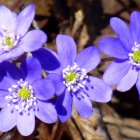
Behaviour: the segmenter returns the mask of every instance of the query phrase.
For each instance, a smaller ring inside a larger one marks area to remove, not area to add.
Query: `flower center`
[[[140,50],[136,50],[133,55],[133,58],[136,63],[140,63]]]
[[[14,107],[13,111],[14,110],[16,110],[20,113],[27,112],[27,111],[29,112],[32,108],[35,112],[35,110],[38,110],[36,97],[34,97],[34,95],[33,90],[31,85],[29,85],[29,83],[24,81],[21,79],[16,83],[18,84],[12,85],[12,87],[8,89],[8,90],[10,94],[4,98],[8,101],[8,106],[13,105]]]
[[[67,74],[65,78],[67,82],[70,82],[77,79],[77,74],[73,72],[69,72],[68,75]]]
[[[134,47],[132,47],[132,50],[129,54],[130,63],[134,66],[135,66],[139,67],[140,65],[140,44],[139,44],[136,42],[134,42]]]
[[[26,100],[30,97],[31,93],[30,93],[29,89],[25,88],[21,88],[20,90],[19,88],[18,94],[21,98]]]
[[[10,50],[16,46],[20,37],[19,35],[15,35],[15,32],[13,30],[9,29],[4,26],[0,27],[2,28],[1,32],[0,41],[0,48],[1,48],[5,51],[9,51]]]
[[[66,86],[69,91],[76,92],[76,91],[81,89],[85,87],[85,84],[88,77],[86,73],[86,70],[84,69],[79,68],[77,64],[75,62],[73,66],[67,66],[67,68],[63,69],[62,73],[63,75],[63,82]]]
[[[13,41],[10,37],[6,37],[6,45],[9,46],[13,46],[14,44],[14,39]]]

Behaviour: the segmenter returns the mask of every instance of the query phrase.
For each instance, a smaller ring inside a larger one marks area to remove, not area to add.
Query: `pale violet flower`
[[[43,31],[39,30],[34,30],[27,32],[28,31],[35,14],[35,6],[32,4],[31,4],[28,6],[19,13],[18,15],[14,12],[13,12],[5,6],[1,5],[0,8],[0,62],[4,61],[5,60],[12,60],[17,58],[25,52],[31,52],[40,48],[46,41],[47,37]]]
[[[42,65],[43,69],[47,70],[50,74],[47,77],[47,79],[52,80],[54,83],[55,88],[57,97],[56,98],[56,107],[59,119],[63,122],[64,122],[69,119],[72,113],[72,105],[74,104],[81,117],[87,119],[92,115],[93,111],[92,105],[90,100],[92,100],[98,102],[107,102],[111,100],[112,95],[112,91],[110,87],[104,83],[104,81],[100,79],[93,76],[88,76],[87,73],[91,71],[93,69],[99,64],[100,60],[100,53],[98,48],[94,46],[87,47],[87,48],[82,51],[77,55],[77,50],[76,45],[72,37],[71,37],[67,35],[58,35],[56,41],[58,55],[53,52],[43,48],[35,52],[33,52],[33,56],[37,58],[38,58]],[[53,58],[52,55],[53,55],[55,56]],[[49,58],[50,55],[51,57]]]
[[[35,117],[46,123],[53,123],[57,121],[57,113],[54,104],[49,101],[54,95],[55,91],[55,89],[52,82],[48,80],[42,79],[42,69],[40,64],[37,59],[31,57],[27,57],[21,64],[20,69],[19,69],[14,65],[6,61],[5,62],[0,64],[0,67],[4,66],[7,71],[6,73],[7,73],[5,77],[1,79],[0,86],[0,108],[2,108],[0,112],[0,131],[5,132],[10,131],[13,127],[17,126],[18,131],[22,134],[21,135],[27,136],[31,134],[34,130],[35,126]]]
[[[128,90],[129,90],[135,83],[140,95],[140,26],[139,22],[140,16],[140,12],[135,11],[131,14],[130,20],[130,24],[129,28],[128,25],[122,20],[116,17],[111,18],[110,22],[111,26],[118,36],[119,37],[105,37],[100,40],[100,49],[105,53],[115,58],[117,59],[111,63],[105,72],[103,76],[104,81],[111,86],[116,84],[116,90],[124,92]]]

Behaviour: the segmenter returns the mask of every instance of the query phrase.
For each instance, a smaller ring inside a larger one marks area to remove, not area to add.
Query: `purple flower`
[[[52,73],[47,76],[47,79],[54,81],[57,96],[58,96],[56,100],[56,106],[57,112],[59,117],[62,122],[66,121],[71,116],[72,110],[72,104],[73,102],[77,110],[82,117],[87,119],[91,116],[93,112],[92,105],[90,101],[90,99],[98,102],[107,102],[111,99],[112,93],[112,92],[111,88],[104,83],[103,80],[96,78],[92,76],[88,76],[87,73],[96,67],[99,63],[100,59],[100,55],[99,51],[96,47],[92,46],[87,48],[82,51],[76,56],[76,46],[74,41],[70,36],[64,35],[58,35],[56,40],[58,56],[54,53],[53,53],[55,57],[59,60],[60,66],[54,71],[49,70],[50,73]],[[38,58],[44,67],[45,69],[45,61],[48,57],[47,58],[47,53],[42,54],[37,51],[32,55]],[[53,65],[54,60],[49,62]],[[56,62],[54,64],[56,64],[57,60]],[[46,69],[47,71],[47,66]]]
[[[30,57],[26,59],[21,63],[20,70],[9,62],[5,62],[4,66],[6,66],[8,73],[1,81],[0,84],[0,108],[3,108],[0,112],[0,131],[6,132],[16,126],[21,134],[25,136],[30,135],[33,131],[35,127],[35,117],[46,123],[53,123],[58,120],[57,119],[57,113],[54,105],[49,101],[47,100],[49,99],[54,95],[55,91],[53,84],[50,80],[41,79],[42,73],[41,65],[40,64],[37,59]],[[2,68],[2,62],[0,65]]]
[[[115,32],[117,33],[118,37],[118,38],[111,37],[107,37],[103,38],[100,42],[100,47],[102,51],[111,56],[117,58],[114,62],[111,63],[104,74],[103,78],[106,83],[110,85],[117,85],[117,90],[120,91],[124,92],[128,90],[136,83],[136,86],[140,94],[140,47],[140,26],[139,21],[140,17],[140,13],[135,11],[135,12],[132,13],[130,19],[130,28],[120,19],[115,17],[111,19],[110,23]]]
[[[21,11],[18,15],[6,7],[4,6],[0,6],[0,48],[0,62],[4,61],[5,60],[10,60],[8,59],[14,60],[25,52],[31,52],[36,50],[40,48],[45,43],[47,38],[45,34],[45,33],[40,30],[33,30],[27,33],[35,14],[35,6],[32,4],[31,4]]]

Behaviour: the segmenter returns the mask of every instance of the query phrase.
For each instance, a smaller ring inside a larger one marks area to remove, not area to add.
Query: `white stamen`
[[[19,86],[17,85],[12,85],[12,88],[17,88]]]
[[[20,35],[16,35],[15,32],[16,31],[12,31],[14,30],[6,27],[7,26],[2,25],[1,28],[1,32],[2,36],[0,38],[0,46],[4,51],[8,51],[15,47],[19,40],[21,36]]]
[[[140,44],[139,44],[136,42],[134,42],[134,46],[132,47],[132,51],[128,54],[129,58],[130,61],[128,62],[134,66],[140,67],[140,62],[136,62],[133,57],[135,52],[136,51],[140,51]]]
[[[10,93],[10,95],[6,96],[5,99],[9,101],[8,106],[13,105],[14,105],[14,108],[20,113],[27,111],[30,111],[30,109],[34,109],[35,111],[35,106],[37,106],[36,96],[35,98],[33,94],[34,94],[31,84],[30,86],[28,82],[24,82],[21,78],[17,83],[16,85],[12,85],[10,89],[9,87],[8,90]],[[25,88],[24,87],[28,89],[30,93],[30,97],[29,95],[28,99],[25,99],[20,96],[19,95],[19,91],[21,88]]]
[[[64,79],[63,83],[65,84],[68,90],[69,91],[73,90],[71,91],[76,92],[78,89],[83,88],[84,88],[86,82],[85,81],[88,77],[86,74],[86,69],[83,69],[79,68],[77,64],[75,62],[74,65],[70,67],[71,66],[66,66],[68,67],[62,70],[62,74]],[[72,77],[74,78],[70,81],[67,81],[66,77],[70,76],[71,74],[72,73],[76,74],[76,77]]]

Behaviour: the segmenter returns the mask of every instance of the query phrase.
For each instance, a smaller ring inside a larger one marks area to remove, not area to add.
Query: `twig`
[[[108,57],[110,58],[102,58],[101,61],[102,62],[112,61],[116,59],[112,57]]]
[[[72,31],[72,36],[74,37],[76,34],[78,30],[81,26],[83,22],[84,18],[84,14],[83,14],[82,10],[80,10],[76,12],[75,15],[75,20],[74,25]]]
[[[63,125],[59,120],[58,124],[55,134],[52,138],[52,140],[60,140],[63,130]]]

